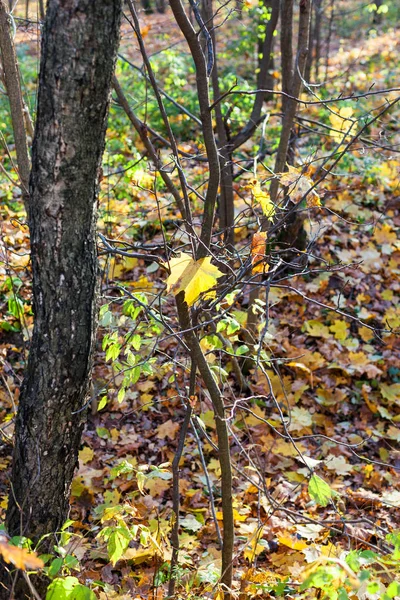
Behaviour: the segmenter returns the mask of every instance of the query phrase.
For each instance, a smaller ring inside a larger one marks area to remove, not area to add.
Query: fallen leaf
[[[319,505],[324,507],[328,505],[329,501],[333,495],[333,492],[328,484],[321,478],[317,475],[313,474],[310,479],[308,487],[308,491],[311,498]]]
[[[175,423],[171,420],[169,420],[164,423],[158,426],[156,430],[157,432],[157,436],[161,439],[169,438],[170,440],[174,440],[179,429],[179,423],[175,422]]]
[[[94,455],[94,452],[90,447],[86,446],[79,451],[79,461],[85,464],[89,462],[93,459]]]

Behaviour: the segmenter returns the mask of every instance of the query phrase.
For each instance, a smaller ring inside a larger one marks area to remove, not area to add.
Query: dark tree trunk
[[[104,144],[110,86],[118,44],[121,7],[119,0],[49,0],[43,33],[37,119],[33,148],[29,209],[35,322],[30,352],[17,415],[11,489],[6,523],[10,534],[27,536],[36,542],[45,534],[58,532],[68,514],[70,486],[76,464],[85,414],[84,406],[90,377],[96,320],[97,262],[96,253],[96,203],[98,175]],[[53,535],[45,538],[40,550],[51,548],[55,539]]]
[[[315,11],[314,34],[315,58],[315,79],[318,83],[319,75],[319,70],[321,55],[321,27],[322,17],[323,11],[322,0],[314,0]]]

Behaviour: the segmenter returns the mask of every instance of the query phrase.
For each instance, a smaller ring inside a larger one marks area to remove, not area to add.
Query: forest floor
[[[231,358],[210,345],[208,336],[202,342],[210,363],[221,376],[231,431],[231,450],[234,469],[235,548],[233,585],[240,600],[255,597],[319,598],[317,589],[339,586],[332,578],[348,577],[344,556],[355,550],[359,569],[367,564],[377,587],[375,594],[360,581],[356,599],[380,598],[394,576],[396,564],[383,562],[394,544],[399,554],[400,537],[386,537],[400,528],[400,349],[398,332],[400,328],[400,210],[399,108],[395,107],[367,130],[368,141],[383,140],[388,149],[376,148],[361,140],[342,160],[318,190],[323,204],[309,213],[304,224],[314,242],[307,273],[282,280],[262,298],[269,307],[264,368],[253,368],[248,375],[249,398],[241,395]],[[122,340],[130,324],[119,300],[121,285],[130,294],[142,293],[153,302],[165,288],[165,272],[155,263],[135,258],[109,257],[99,242],[102,275],[102,303],[110,308],[102,312],[93,378],[95,400],[92,404],[79,455],[80,464],[72,485],[70,534],[65,534],[66,552],[78,560],[69,567],[60,565],[60,573],[70,572],[94,590],[99,599],[164,598],[167,594],[172,514],[171,469],[185,412],[181,394],[187,383],[187,366],[173,337],[158,333],[157,348],[150,358],[144,355],[157,336],[152,330],[140,351],[151,367],[120,396],[122,377],[102,347],[104,336],[114,333]],[[214,420],[210,401],[199,383],[191,400],[196,427],[189,428],[180,465],[180,552],[176,598],[219,598],[220,547],[215,527],[221,528],[219,481],[220,476]],[[0,410],[2,439],[0,449],[0,520],[4,517],[8,496],[13,426],[33,322],[30,297],[29,237],[16,188],[6,179],[1,180],[0,305]],[[164,235],[175,249],[186,241],[181,232],[169,229],[176,221],[175,210],[161,193],[157,203],[154,188],[155,175],[145,161],[122,173],[124,167],[136,163],[143,149],[116,105],[112,105],[100,201],[99,231],[110,238],[151,247],[163,258]],[[327,67],[333,93],[393,87],[400,46],[395,30],[335,46]],[[160,55],[168,45],[170,54],[157,65],[163,78],[168,65],[181,69],[180,37],[169,13],[142,18],[142,33],[152,56]],[[108,523],[136,528],[138,534],[114,565],[101,532]],[[247,290],[232,299],[227,338],[237,348],[246,319]],[[321,132],[301,130],[297,159],[311,162],[330,146]],[[251,169],[235,180],[237,215],[247,210],[251,201],[247,187],[254,173]],[[308,487],[310,472],[316,473],[330,488],[325,507],[311,500]],[[27,62],[37,66],[37,36],[25,30],[17,38]],[[124,25],[121,55],[140,66],[140,58],[129,27]],[[236,229],[236,242],[245,256],[257,223],[253,220]],[[389,94],[361,100],[353,109],[366,115],[396,96]],[[304,595],[299,586],[317,567],[322,565],[328,575]],[[301,117],[335,127],[318,106],[301,109]],[[173,328],[177,328],[173,296],[162,295],[162,313]],[[118,75],[131,86],[129,97],[136,101],[136,79],[121,60]],[[202,181],[204,167],[193,161],[187,166],[191,181]],[[181,147],[187,151],[200,149],[200,143],[182,135]],[[179,113],[171,119],[181,133],[191,127]],[[279,105],[271,104],[271,126],[279,129]],[[244,159],[252,157],[253,145],[243,148]],[[269,396],[267,379],[271,380],[276,403]],[[262,166],[258,166],[257,177],[265,177]],[[181,86],[184,103],[187,81]]]

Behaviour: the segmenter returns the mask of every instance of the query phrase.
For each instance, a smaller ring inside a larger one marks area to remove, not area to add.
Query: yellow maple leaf
[[[349,331],[349,326],[345,321],[336,319],[332,325],[329,327],[330,331],[334,333],[335,339],[340,340],[338,341],[343,341],[347,338]]]
[[[313,187],[314,183],[310,177],[304,172],[302,168],[297,168],[291,165],[288,165],[288,171],[275,175],[279,178],[281,185],[288,187],[288,196],[293,203],[298,204],[307,193],[306,202],[308,208],[316,206],[321,206],[321,203],[319,195]]]
[[[93,459],[94,455],[94,451],[90,447],[86,446],[79,451],[79,460],[84,464],[88,463],[89,462]]]
[[[282,536],[278,536],[278,539],[279,543],[289,548],[296,550],[302,550],[307,547],[307,543],[303,541],[293,538],[289,535],[280,535]]]
[[[344,142],[344,138],[348,139],[348,137],[355,129],[356,125],[350,118],[353,114],[353,109],[350,107],[343,107],[339,110],[333,108],[334,112],[330,113],[329,118],[331,124],[333,128],[330,132],[331,137],[333,138],[336,143]]]
[[[189,254],[181,253],[179,257],[170,260],[170,274],[167,280],[167,293],[172,292],[175,296],[182,291],[185,293],[185,300],[188,306],[192,306],[202,293],[210,290],[216,285],[217,279],[223,276],[223,273],[215,266],[211,264],[211,257],[206,257],[195,261]]]
[[[275,207],[270,198],[269,193],[261,189],[261,186],[257,179],[255,179],[250,182],[249,189],[251,190],[254,200],[259,203],[264,214],[267,218],[269,220],[272,222],[275,214]]]

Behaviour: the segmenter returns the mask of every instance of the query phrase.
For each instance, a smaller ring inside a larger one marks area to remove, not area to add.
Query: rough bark
[[[118,43],[121,7],[119,0],[49,0],[43,34],[40,71],[37,120],[34,140],[30,184],[29,219],[33,281],[33,302],[35,321],[31,347],[17,414],[11,489],[6,523],[10,534],[27,536],[37,542],[43,535],[59,531],[68,514],[70,486],[76,464],[85,413],[83,408],[90,378],[96,318],[97,265],[96,250],[96,207],[98,175],[104,143],[110,87]],[[51,548],[54,543],[54,535],[47,536],[39,549]]]

